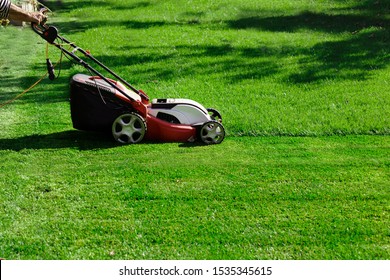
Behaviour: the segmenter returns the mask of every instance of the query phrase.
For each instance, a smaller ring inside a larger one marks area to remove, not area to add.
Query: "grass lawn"
[[[390,259],[390,125],[390,51],[390,5],[385,1],[262,1],[229,0],[225,1],[161,1],[103,0],[88,1],[45,1],[55,12],[50,19],[64,36],[84,48],[135,86],[144,90],[152,98],[176,97],[189,98],[221,111],[228,136],[222,144],[211,146],[181,143],[147,143],[123,146],[115,144],[111,138],[100,134],[77,131],[72,128],[69,108],[69,79],[73,74],[87,71],[65,59],[59,77],[53,83],[47,79],[15,102],[0,108],[0,258],[19,259]],[[0,104],[14,97],[35,82],[45,71],[45,43],[28,28],[0,27],[0,84]],[[54,63],[61,54],[51,46],[48,53]]]

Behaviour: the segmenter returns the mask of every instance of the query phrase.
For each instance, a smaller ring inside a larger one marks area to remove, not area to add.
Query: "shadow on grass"
[[[36,150],[43,149],[75,148],[81,150],[87,150],[111,148],[118,146],[111,138],[110,135],[100,133],[79,131],[77,130],[69,130],[71,131],[66,131],[43,135],[33,135],[10,139],[0,139],[0,150],[5,150],[20,151],[26,149],[32,149]]]
[[[332,14],[305,12],[295,15],[287,15],[267,17],[253,16],[254,11],[247,11],[250,16],[243,15],[239,19],[226,22],[231,29],[253,29],[261,31],[284,32],[302,32],[302,30],[308,30],[324,32],[331,34],[347,32],[351,34],[348,39],[336,41],[330,41],[319,43],[310,48],[294,49],[291,54],[305,56],[299,61],[300,71],[289,76],[287,81],[297,83],[306,83],[333,78],[352,79],[365,79],[369,77],[371,70],[382,69],[389,64],[389,56],[388,47],[390,40],[389,30],[390,26],[390,20],[384,16],[389,9],[389,4],[383,5],[371,6],[373,1],[367,1],[354,8],[360,12],[356,14]]]
[[[295,73],[290,75],[288,80],[295,83],[306,83],[321,80],[333,79],[358,80],[363,80],[367,79],[372,75],[372,71],[385,68],[390,63],[388,50],[389,38],[389,34],[388,30],[382,29],[373,32],[369,32],[354,36],[349,40],[319,43],[310,49],[302,51],[303,57],[299,62],[301,69],[300,73]]]
[[[304,29],[327,32],[330,33],[353,32],[357,32],[365,28],[374,27],[384,28],[389,26],[389,20],[381,17],[366,15],[358,15],[338,14],[334,15],[322,13],[316,13],[307,11],[296,15],[264,17],[256,16],[243,17],[239,19],[226,22],[232,29],[256,29],[277,32],[295,32]]]
[[[240,82],[247,79],[258,79],[279,74],[283,82],[300,84],[320,81],[329,79],[360,80],[369,78],[372,74],[372,70],[383,69],[389,64],[390,21],[386,15],[390,12],[390,5],[387,1],[373,0],[357,1],[348,9],[336,9],[325,12],[319,12],[307,11],[291,15],[284,15],[266,16],[260,11],[243,11],[238,19],[226,21],[214,28],[231,30],[252,29],[261,31],[282,32],[293,33],[308,30],[333,34],[349,34],[346,39],[340,40],[324,41],[308,48],[288,46],[271,47],[259,44],[255,47],[235,47],[223,42],[219,45],[171,45],[178,52],[174,53],[170,52],[167,47],[161,47],[158,51],[153,47],[143,46],[143,51],[139,52],[131,47],[121,46],[122,51],[127,48],[128,54],[121,54],[109,56],[96,56],[110,67],[127,66],[141,64],[146,65],[140,73],[139,69],[134,75],[152,76],[146,79],[170,79],[178,76],[178,70],[174,62],[179,58],[191,60],[195,57],[210,57],[213,61],[202,59],[192,63],[183,63],[180,69],[180,76],[190,76],[196,74],[208,75],[214,73],[221,73],[230,83]],[[174,26],[193,25],[208,25],[214,22],[190,21],[173,22],[161,20],[149,21],[125,20],[112,19],[108,20],[61,22],[60,32],[71,33],[106,26],[110,26],[114,35],[116,27],[125,27],[129,29],[145,29]],[[146,8],[153,3],[146,1],[140,1],[125,7],[101,1],[72,1],[63,3],[58,7],[63,11],[92,6],[99,6],[115,10],[128,9]],[[293,70],[286,74],[278,61],[288,57],[299,57],[297,69]],[[167,62],[158,66],[149,64],[159,61]]]
[[[228,82],[239,82],[246,79],[259,79],[273,75],[282,74],[284,82],[293,83],[307,83],[329,79],[360,80],[369,78],[374,70],[385,68],[389,63],[388,45],[390,36],[387,28],[374,31],[353,35],[348,40],[321,42],[309,48],[296,48],[292,46],[282,46],[278,48],[272,48],[262,44],[257,47],[233,47],[227,43],[218,46],[200,45],[191,46],[179,45],[168,47],[161,47],[157,50],[148,46],[143,46],[141,52],[129,46],[121,47],[121,55],[98,55],[97,59],[108,63],[108,67],[129,67],[128,72],[131,76],[131,65],[146,65],[140,71],[138,67],[134,75],[150,76],[145,80],[156,79],[167,80],[185,76],[190,76],[195,74],[210,75],[220,72]],[[299,68],[285,75],[284,70],[277,62],[287,57],[299,57],[298,64]],[[186,59],[190,63],[183,63],[179,68],[173,66],[178,59]],[[195,63],[191,62],[194,57],[204,57]],[[164,64],[155,63],[164,61]],[[125,49],[127,54],[123,55]]]
[[[62,12],[71,11],[77,9],[81,9],[87,7],[105,7],[109,5],[110,4],[103,0],[92,0],[74,1],[52,0],[40,0],[39,2],[48,7],[50,10],[58,12],[59,11],[64,11]]]
[[[372,70],[383,69],[389,64],[388,46],[390,39],[388,27],[381,27],[365,32],[351,34],[350,38],[345,40],[321,42],[309,48],[301,48],[289,46],[269,47],[265,45],[260,45],[256,47],[233,47],[229,44],[213,45],[194,45],[190,46],[182,45],[171,46],[170,48],[179,51],[175,53],[169,53],[169,48],[165,47],[160,47],[158,53],[155,48],[147,46],[141,47],[145,50],[141,53],[133,52],[133,48],[124,46],[129,54],[123,55],[97,56],[103,63],[107,62],[109,67],[128,66],[140,64],[144,64],[145,68],[137,74],[151,75],[160,79],[170,79],[178,76],[178,67],[169,67],[170,61],[174,64],[174,60],[180,58],[191,60],[195,57],[209,57],[213,60],[199,60],[195,63],[182,64],[180,71],[181,76],[197,74],[202,74],[206,75],[218,72],[231,82],[239,82],[246,79],[258,79],[277,74],[283,74],[284,69],[279,67],[277,61],[289,57],[301,57],[298,62],[299,68],[289,75],[283,78],[286,83],[307,83],[330,79],[344,79],[349,80],[370,78]],[[157,67],[147,67],[152,62],[165,61],[164,65]],[[145,23],[131,23],[134,25],[145,25]],[[150,26],[156,23],[146,23]],[[160,52],[166,48],[166,52]]]
[[[141,1],[134,3],[124,5],[118,4],[113,4],[113,2],[109,2],[102,0],[73,1],[49,0],[41,0],[40,2],[54,12],[58,13],[69,12],[76,10],[84,9],[90,7],[97,8],[102,7],[106,9],[122,11],[127,10],[131,10],[141,8],[145,8],[153,4],[148,1]],[[60,31],[66,33],[82,32],[88,29],[93,28],[97,28],[103,26],[111,25],[113,22],[96,20],[88,22],[76,20],[65,22],[61,22]]]
[[[365,12],[365,13],[369,13],[373,15],[388,15],[390,10],[390,2],[387,0],[355,0],[356,4],[352,7],[353,9]],[[336,0],[340,2],[346,2],[343,0]]]
[[[46,77],[42,81],[29,91],[21,95],[22,93],[39,80],[40,76],[28,76],[20,78],[17,78],[9,76],[1,77],[2,82],[7,85],[7,88],[15,87],[16,88],[20,88],[20,91],[16,91],[2,90],[0,93],[0,104],[13,100],[14,101],[5,106],[12,106],[16,103],[21,104],[19,103],[27,104],[32,103],[43,104],[47,104],[61,102],[67,102],[69,99],[69,78],[65,77],[59,77],[53,82]],[[19,98],[12,100],[15,98],[19,96]]]
[[[3,103],[12,99],[22,92],[19,92],[11,91],[10,88],[17,88],[19,87],[21,83],[21,79],[15,77],[11,75],[1,75],[0,77],[1,81],[0,96],[0,104],[4,104]]]
[[[9,150],[18,152],[22,150],[59,149],[69,149],[88,150],[107,149],[119,147],[123,147],[123,145],[115,142],[109,133],[72,130],[42,135],[32,135],[9,139],[0,139],[0,150]],[[183,143],[179,142],[168,142],[176,144],[181,148],[189,148],[204,147],[205,144],[198,142],[187,142]],[[164,143],[162,142],[149,141],[147,140],[140,143],[132,145],[156,145]]]

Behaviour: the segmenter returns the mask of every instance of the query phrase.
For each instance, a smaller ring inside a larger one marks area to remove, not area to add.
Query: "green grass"
[[[302,259],[365,259],[388,258],[390,234],[388,224],[389,209],[388,170],[389,147],[386,138],[367,136],[312,138],[246,138],[229,138],[223,145],[208,147],[179,147],[175,144],[139,145],[117,148],[79,149],[67,146],[72,139],[81,139],[75,134],[66,136],[38,137],[23,140],[30,145],[3,153],[2,159],[9,164],[2,166],[3,173],[0,178],[3,186],[11,186],[1,190],[1,196],[5,198],[1,249],[7,258],[58,259],[152,259],[156,258],[171,259]],[[63,142],[54,144],[55,148],[49,148],[54,140]],[[89,145],[85,138],[78,145]]]
[[[46,80],[14,103],[0,109],[0,257],[8,259],[390,259],[390,172],[389,103],[390,79],[389,50],[389,5],[384,1],[201,1],[68,1],[57,7],[53,1],[46,1],[56,12],[50,19],[67,38],[84,48],[137,87],[147,92],[152,98],[169,97],[189,98],[221,111],[228,136],[220,146],[173,143],[147,143],[119,147],[107,136],[73,130],[70,118],[68,82],[71,75],[86,70],[65,60],[59,78],[53,82]],[[45,71],[45,44],[30,29],[0,28],[0,46],[6,46],[0,54],[0,103],[7,101],[35,82]],[[53,62],[59,58],[58,50],[49,48]]]

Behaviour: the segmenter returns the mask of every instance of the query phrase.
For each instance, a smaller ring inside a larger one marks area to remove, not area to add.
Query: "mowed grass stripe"
[[[65,150],[51,151],[46,149],[22,151],[24,163],[15,164],[2,179],[3,184],[19,187],[1,190],[7,197],[7,215],[2,217],[7,229],[2,233],[6,241],[2,250],[11,253],[12,258],[123,258],[241,258],[245,259],[270,258],[343,258],[347,259],[384,258],[388,255],[388,207],[389,191],[387,187],[389,158],[387,137],[361,136],[357,137],[303,138],[229,138],[224,145],[213,147],[179,147],[175,144],[142,145],[108,149],[72,151]],[[50,167],[57,157],[63,161]],[[66,239],[59,239],[58,234],[65,235]],[[231,150],[228,156],[223,152],[227,149]],[[127,158],[115,156],[124,153]],[[19,151],[13,155],[20,158]],[[22,243],[15,247],[16,240]]]

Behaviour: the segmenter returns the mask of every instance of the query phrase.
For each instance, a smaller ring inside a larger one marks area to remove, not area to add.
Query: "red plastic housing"
[[[145,139],[153,141],[172,142],[191,142],[195,141],[196,135],[196,128],[188,125],[173,124],[159,119],[153,116],[148,115],[146,119],[147,127],[147,131],[145,137]]]

